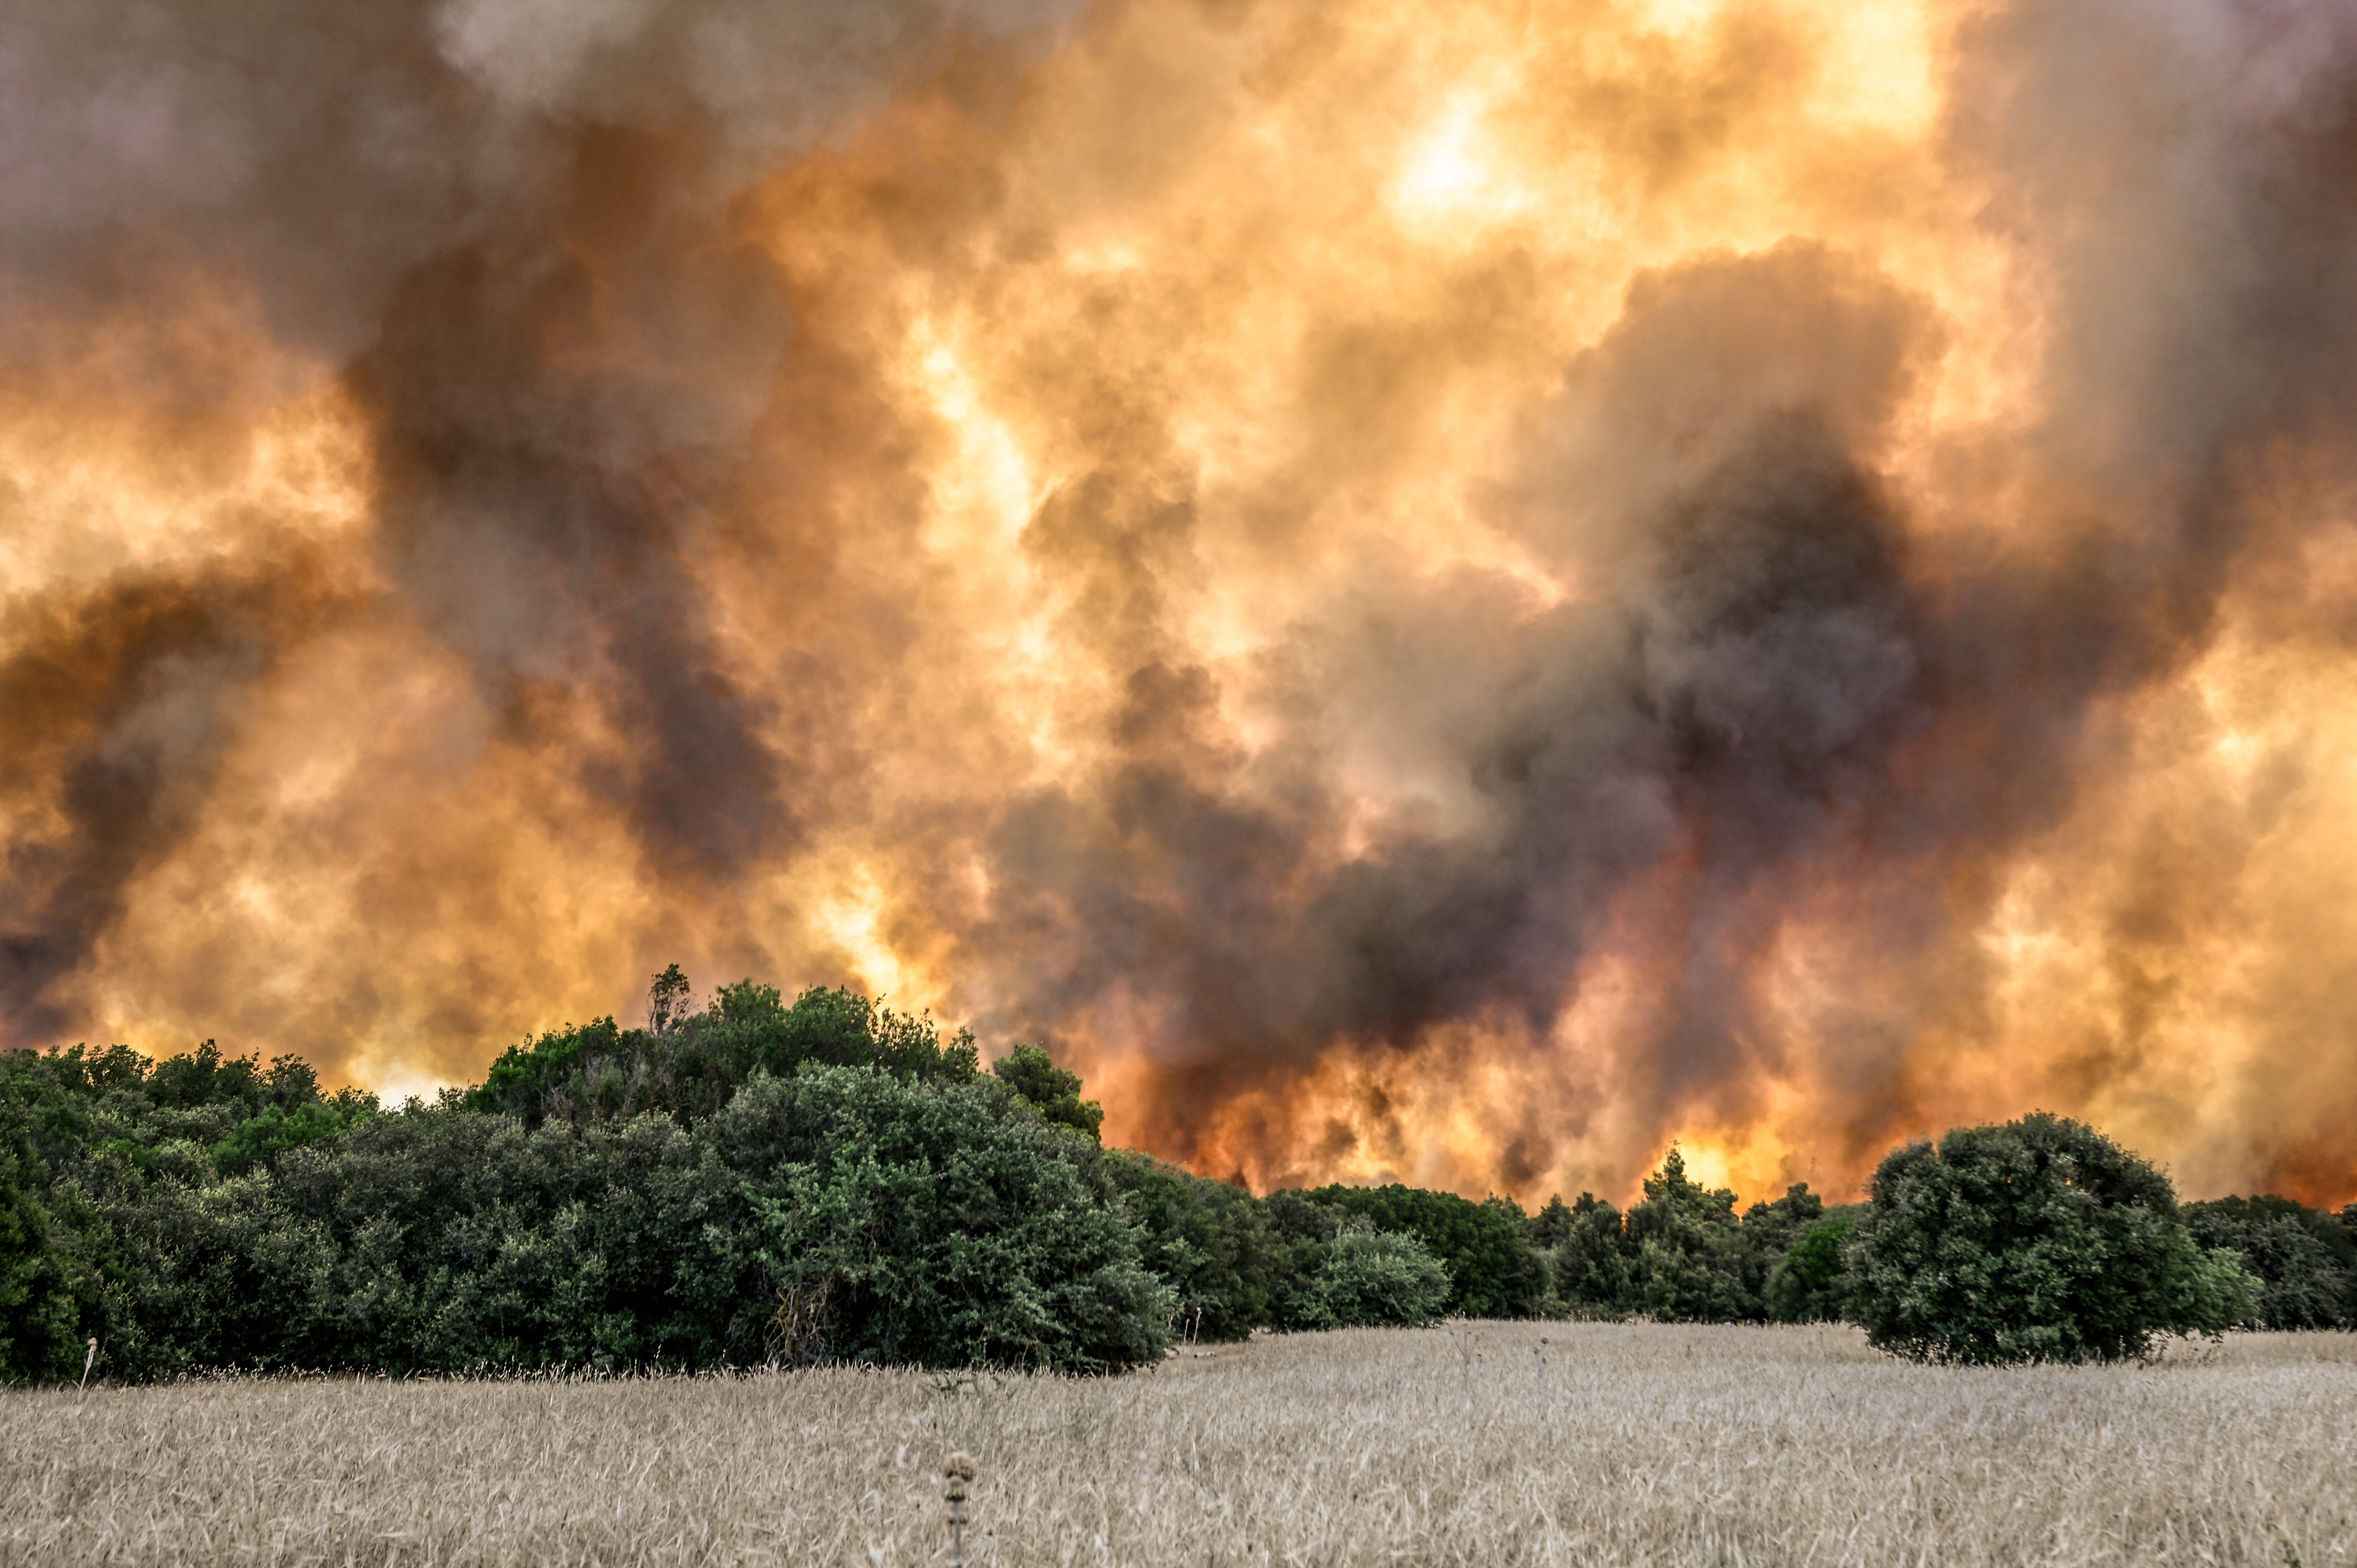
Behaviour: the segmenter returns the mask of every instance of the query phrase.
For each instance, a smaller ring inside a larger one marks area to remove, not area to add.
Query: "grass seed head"
[[[948,1484],[944,1498],[954,1505],[967,1499],[969,1485],[975,1477],[975,1467],[972,1457],[963,1450],[952,1454],[945,1463],[943,1472]]]

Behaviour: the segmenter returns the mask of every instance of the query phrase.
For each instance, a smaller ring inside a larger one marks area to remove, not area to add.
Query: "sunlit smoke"
[[[1845,1192],[1895,1140],[2040,1107],[2092,1118],[2200,1194],[2271,1187],[2336,1204],[2357,1197],[2357,14],[2328,0],[1383,3],[540,0],[136,7],[106,3],[20,10],[0,50],[0,1039],[302,1051],[329,1075],[402,1090],[467,1079],[528,1031],[635,1008],[650,972],[860,985],[1008,1043],[1045,1038],[1106,1101],[1108,1136],[1260,1185],[1341,1178],[1622,1198],[1673,1137],[1709,1180]]]

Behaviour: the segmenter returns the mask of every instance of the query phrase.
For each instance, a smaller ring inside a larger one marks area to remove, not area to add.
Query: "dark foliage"
[[[1092,1189],[1081,1166],[1094,1148],[1013,1109],[1010,1095],[992,1080],[935,1083],[905,1080],[877,1069],[807,1068],[791,1079],[758,1077],[712,1124],[712,1136],[751,1208],[753,1257],[777,1281],[783,1302],[814,1303],[819,1341],[828,1358],[891,1363],[1019,1365],[1062,1371],[1120,1371],[1159,1357],[1170,1340],[1171,1290],[1141,1262],[1139,1228],[1125,1208]]]
[[[1528,1218],[1509,1199],[1494,1197],[1478,1204],[1456,1195],[1394,1185],[1378,1187],[1326,1187],[1302,1195],[1312,1202],[1363,1217],[1375,1230],[1412,1234],[1448,1269],[1451,1289],[1444,1309],[1450,1315],[1481,1317],[1519,1317],[1537,1315],[1545,1297],[1545,1263],[1531,1242]]]
[[[702,1012],[684,1011],[685,983],[674,968],[657,979],[650,1007],[651,1029],[623,1029],[610,1017],[551,1032],[505,1052],[463,1101],[465,1109],[512,1115],[535,1127],[545,1120],[618,1122],[653,1110],[691,1122],[716,1114],[755,1073],[788,1078],[805,1064],[878,1068],[899,1077],[926,1082],[965,1082],[979,1072],[978,1050],[963,1030],[944,1046],[930,1018],[894,1013],[849,990],[807,989],[788,1006],[778,989],[748,980],[723,988]]]
[[[1287,1251],[1288,1266],[1271,1294],[1270,1326],[1286,1332],[1355,1326],[1413,1326],[1427,1323],[1448,1312],[1452,1281],[1448,1271],[1422,1239],[1412,1232],[1378,1230],[1367,1215],[1319,1200],[1322,1195],[1280,1189],[1261,1205]]]
[[[1706,1189],[1687,1179],[1681,1151],[1671,1149],[1661,1170],[1643,1181],[1643,1198],[1630,1210],[1625,1219],[1634,1308],[1663,1321],[1732,1321],[1760,1317],[1762,1312],[1751,1279],[1756,1272],[1736,1213],[1736,1195],[1729,1189]]]
[[[1017,1044],[1009,1056],[991,1065],[991,1073],[1007,1085],[1048,1122],[1070,1127],[1098,1142],[1104,1112],[1100,1102],[1080,1099],[1082,1081],[1079,1075],[1058,1067],[1042,1046],[1032,1043]]]
[[[2233,1250],[2260,1283],[2251,1320],[2256,1326],[2278,1330],[2357,1328],[2357,1233],[2350,1222],[2357,1217],[2357,1205],[2335,1214],[2309,1208],[2291,1198],[2272,1196],[2231,1197],[2184,1205],[2181,1213],[2189,1231],[2202,1248]]]
[[[299,1295],[311,1258],[269,1203],[268,1162],[308,1143],[336,1138],[376,1115],[373,1098],[350,1092],[323,1098],[312,1070],[298,1058],[225,1058],[210,1040],[188,1055],[156,1063],[122,1047],[0,1056],[0,1145],[14,1146],[12,1184],[38,1183],[31,1203],[14,1202],[19,1253],[8,1271],[29,1294],[14,1313],[4,1369],[10,1379],[58,1378],[80,1372],[83,1337],[99,1337],[109,1369],[118,1375],[163,1376],[192,1367],[248,1360],[247,1348],[284,1342],[290,1290]]]
[[[1240,1187],[1202,1178],[1144,1155],[1114,1151],[1104,1157],[1103,1170],[1145,1229],[1144,1260],[1175,1292],[1176,1324],[1188,1337],[1207,1341],[1237,1340],[1271,1320],[1275,1292],[1296,1266],[1289,1240],[1279,1233],[1265,1206]]]
[[[1937,1144],[1911,1143],[1887,1156],[1874,1175],[1871,1208],[1854,1223],[1845,1245],[1852,1309],[1876,1346],[1912,1359],[1953,1362],[2115,1359],[2143,1355],[2156,1334],[2170,1331],[2217,1331],[2246,1316],[2255,1284],[2227,1251],[2205,1252],[2185,1230],[2168,1179],[2150,1165],[2080,1123],[2041,1112],[2004,1125],[1953,1130]]]
[[[0,1129],[0,1382],[60,1379],[71,1369],[77,1314],[51,1242],[51,1218],[39,1195],[47,1186],[46,1173],[23,1126]]]
[[[1631,1269],[1622,1214],[1611,1204],[1583,1191],[1576,1205],[1569,1206],[1569,1219],[1563,1239],[1551,1253],[1551,1271],[1555,1298],[1572,1310],[1597,1316],[1620,1316],[1635,1309]]]
[[[1797,1235],[1769,1271],[1763,1303],[1770,1320],[1787,1323],[1835,1321],[1846,1315],[1846,1281],[1843,1248],[1862,1204],[1830,1210]]]
[[[1897,1150],[1877,1173],[1874,1204],[1831,1208],[1804,1185],[1738,1212],[1735,1193],[1696,1184],[1674,1148],[1626,1215],[1588,1194],[1539,1210],[1398,1186],[1274,1192],[1267,1198],[1099,1143],[1103,1110],[1041,1046],[1022,1044],[984,1074],[973,1042],[846,992],[729,985],[699,1011],[676,965],[654,979],[644,1029],[604,1020],[544,1035],[504,1053],[481,1086],[391,1112],[355,1091],[327,1095],[301,1059],[225,1057],[212,1042],[157,1063],[124,1047],[0,1055],[0,1381],[72,1379],[93,1336],[102,1378],[156,1379],[210,1368],[341,1368],[402,1374],[493,1369],[700,1367],[775,1359],[1114,1370],[1151,1361],[1173,1337],[1558,1313],[1703,1321],[1859,1319],[1886,1348],[1936,1360],[2133,1356],[2163,1329],[2347,1326],[2357,1315],[2357,1209],[2327,1215],[2274,1197],[2176,1207],[2165,1178],[2087,1129],[2047,1116]]]
[[[1286,1328],[1319,1329],[1352,1326],[1421,1326],[1441,1317],[1452,1290],[1449,1273],[1415,1235],[1373,1230],[1355,1215],[1322,1248],[1315,1272],[1301,1278],[1288,1298]]]
[[[831,1358],[1116,1369],[1159,1355],[1172,1311],[1168,1290],[1139,1262],[1140,1228],[1092,1170],[1098,1151],[976,1069],[971,1045],[839,992],[808,992],[790,1009],[766,986],[733,986],[701,1015],[675,1006],[685,987],[659,984],[653,1030],[565,1030],[504,1056],[493,1084],[388,1114],[364,1095],[325,1096],[300,1061],[225,1058],[211,1045],[156,1064],[122,1047],[0,1057],[0,1372],[14,1381],[78,1373],[82,1336],[102,1339],[101,1375],[146,1380],[212,1366],[353,1368],[400,1373],[481,1368],[695,1366],[758,1360],[774,1350],[780,1300],[815,1292],[824,1301],[793,1348]]]
[[[1792,1252],[1829,1222],[1836,1237],[1845,1222],[1803,1183],[1771,1202],[1755,1203],[1738,1218],[1734,1192],[1703,1187],[1688,1176],[1683,1153],[1673,1147],[1661,1168],[1644,1180],[1642,1197],[1626,1215],[1586,1192],[1573,1205],[1553,1200],[1533,1222],[1533,1237],[1546,1245],[1554,1310],[1592,1316],[1641,1316],[1666,1321],[1806,1321],[1839,1316],[1841,1294],[1839,1252],[1824,1258],[1823,1239],[1812,1243],[1813,1262],[1792,1260]]]

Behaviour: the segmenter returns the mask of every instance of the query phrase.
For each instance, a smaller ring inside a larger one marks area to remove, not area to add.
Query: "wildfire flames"
[[[0,1042],[300,1051],[333,1077],[389,1088],[468,1079],[525,1032],[635,1004],[650,972],[857,985],[1007,1041],[1044,1037],[1105,1098],[1108,1136],[1222,1175],[1623,1195],[1674,1135],[1710,1180],[1844,1190],[1896,1139],[2040,1107],[2085,1117],[2171,1166],[2183,1189],[2357,1197],[2357,10],[2337,0],[200,0],[14,7],[0,76]]]

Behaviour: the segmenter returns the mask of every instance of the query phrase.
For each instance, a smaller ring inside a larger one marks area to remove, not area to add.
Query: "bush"
[[[2348,1209],[2339,1216],[2310,1209],[2288,1197],[2266,1196],[2250,1198],[2232,1197],[2186,1205],[2182,1213],[2191,1235],[2205,1248],[2233,1250],[2262,1283],[2252,1312],[2255,1326],[2276,1330],[2331,1329],[2357,1326],[2357,1240],[2347,1225]]]
[[[0,1121],[0,1384],[60,1378],[73,1369],[77,1311],[50,1243],[51,1218],[39,1197],[46,1177],[23,1129]]]
[[[1451,1293],[1448,1271],[1415,1236],[1353,1227],[1340,1231],[1326,1251],[1320,1268],[1308,1285],[1296,1326],[1320,1328],[1353,1326],[1422,1326],[1439,1318]]]
[[[705,1014],[667,1014],[659,1031],[569,1030],[550,1049],[510,1053],[501,1090],[382,1115],[365,1096],[324,1097],[302,1064],[223,1058],[213,1046],[156,1064],[122,1047],[0,1057],[0,1378],[45,1379],[77,1374],[84,1334],[102,1338],[101,1373],[142,1380],[217,1367],[356,1369],[387,1372],[743,1364],[769,1354],[780,1290],[815,1284],[828,1298],[810,1354],[942,1365],[995,1361],[1099,1371],[1150,1360],[1167,1341],[1170,1294],[1139,1260],[1137,1226],[1097,1172],[1097,1145],[1045,1122],[1006,1086],[973,1071],[970,1047],[834,993],[809,993],[791,1010],[758,987],[731,989]],[[798,1062],[793,1078],[770,1077],[763,1058]]]
[[[713,1123],[712,1134],[752,1205],[759,1254],[802,1316],[795,1330],[827,1358],[932,1366],[1025,1365],[1060,1371],[1119,1371],[1158,1358],[1168,1346],[1172,1292],[1141,1263],[1139,1227],[1121,1207],[1102,1202],[1082,1179],[1070,1135],[1008,1111],[1007,1092],[996,1083],[913,1083],[879,1069],[808,1067],[791,1079],[756,1078]]]
[[[1327,1187],[1302,1194],[1308,1201],[1365,1218],[1373,1229],[1416,1236],[1432,1256],[1446,1264],[1451,1288],[1445,1310],[1450,1315],[1478,1317],[1523,1317],[1536,1315],[1545,1296],[1546,1265],[1530,1240],[1528,1219],[1509,1200],[1495,1198],[1479,1204],[1455,1195],[1394,1185],[1378,1187]]]
[[[2156,1168],[2080,1123],[2040,1112],[2004,1125],[1953,1130],[1937,1144],[1912,1143],[1888,1155],[1873,1176],[1871,1206],[1854,1224],[1844,1248],[1854,1311],[1875,1346],[1910,1359],[1943,1362],[2073,1361],[2139,1357],[2159,1332],[2217,1332],[2245,1315],[2255,1284],[2226,1253],[2204,1252],[2185,1230],[2169,1182]]]
[[[1802,1232],[1770,1268],[1764,1294],[1765,1311],[1771,1321],[1789,1323],[1830,1322],[1845,1316],[1846,1291],[1842,1251],[1856,1218],[1855,1206],[1835,1211]]]
[[[1275,1290],[1293,1267],[1292,1250],[1272,1223],[1264,1205],[1241,1187],[1204,1178],[1137,1153],[1114,1152],[1103,1156],[1103,1170],[1144,1228],[1143,1261],[1173,1289],[1177,1324],[1193,1337],[1214,1341],[1237,1340],[1271,1320]]]
[[[1079,1075],[1058,1067],[1042,1046],[1031,1043],[1017,1044],[1009,1056],[993,1064],[990,1070],[1049,1123],[1071,1127],[1093,1141],[1101,1142],[1100,1131],[1104,1113],[1100,1102],[1081,1101],[1082,1080]]]
[[[1928,1359],[2074,1359],[2136,1354],[2160,1330],[2333,1326],[2357,1312],[2357,1209],[2328,1216],[2275,1197],[2176,1208],[2165,1179],[2086,1129],[2045,1116],[1894,1152],[1878,1175],[1873,1206],[1831,1210],[1803,1185],[1738,1214],[1733,1192],[1701,1187],[1674,1148],[1626,1217],[1587,1193],[1527,1218],[1514,1203],[1394,1187],[1251,1194],[1099,1143],[1102,1111],[1040,1047],[1022,1044],[984,1075],[973,1042],[846,992],[730,985],[698,1012],[676,967],[656,978],[644,1029],[602,1019],[509,1049],[479,1088],[384,1114],[366,1094],[326,1095],[300,1059],[225,1057],[213,1042],[157,1063],[124,1047],[0,1054],[0,1381],[71,1377],[94,1334],[103,1375],[152,1380],[214,1367],[349,1368],[395,1373],[559,1367],[709,1366],[771,1357],[1110,1371],[1152,1360],[1180,1317],[1199,1336],[1556,1311],[1694,1319],[1829,1317],[1851,1303],[1878,1345]]]
[[[1290,1332],[1383,1325],[1422,1325],[1446,1314],[1452,1293],[1448,1269],[1412,1233],[1378,1231],[1367,1218],[1297,1191],[1279,1190],[1262,1202],[1270,1225],[1289,1251],[1289,1266],[1272,1290],[1270,1322],[1277,1329]]]
[[[1748,1277],[1751,1262],[1735,1208],[1736,1196],[1730,1189],[1705,1189],[1686,1177],[1682,1151],[1673,1146],[1660,1171],[1643,1180],[1643,1199],[1630,1210],[1623,1223],[1630,1251],[1630,1305],[1660,1321],[1746,1321],[1760,1316],[1760,1303]]]
[[[1552,1201],[1533,1224],[1534,1234],[1550,1242],[1551,1310],[1574,1315],[1617,1316],[1638,1314],[1663,1321],[1801,1321],[1836,1316],[1841,1294],[1837,1240],[1847,1220],[1817,1236],[1831,1216],[1820,1197],[1800,1183],[1774,1201],[1755,1203],[1738,1219],[1733,1191],[1704,1188],[1688,1176],[1682,1151],[1674,1146],[1643,1187],[1643,1197],[1626,1215],[1585,1192],[1575,1205]],[[1789,1256],[1804,1242],[1809,1250],[1802,1260]]]
[[[878,1068],[904,1079],[962,1083],[978,1075],[978,1050],[963,1030],[943,1046],[930,1016],[896,1014],[849,990],[809,989],[787,1005],[778,989],[748,980],[723,988],[701,1013],[684,1010],[686,982],[674,966],[655,979],[647,1029],[623,1029],[610,1017],[551,1032],[506,1051],[493,1063],[484,1082],[463,1096],[465,1109],[518,1116],[531,1127],[551,1118],[578,1125],[592,1122],[619,1122],[652,1110],[692,1122],[715,1114],[757,1073],[788,1078],[804,1064]]]
[[[1619,1316],[1631,1310],[1633,1295],[1622,1215],[1613,1205],[1583,1191],[1561,1226],[1562,1238],[1548,1257],[1552,1293],[1562,1309],[1594,1316]]]

